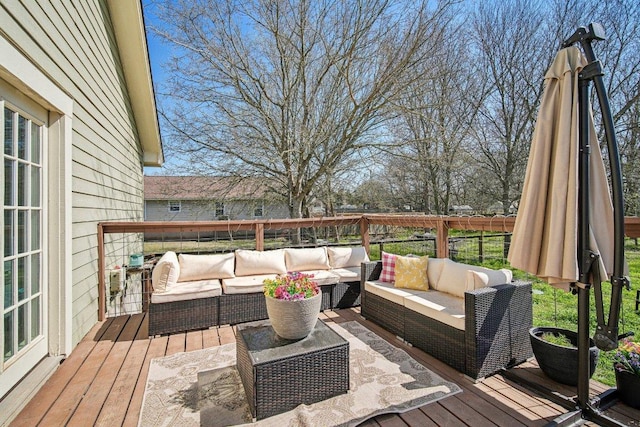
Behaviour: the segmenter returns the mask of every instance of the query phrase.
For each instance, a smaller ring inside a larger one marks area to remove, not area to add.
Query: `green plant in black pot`
[[[563,384],[575,386],[578,381],[578,362],[577,333],[569,330],[552,327],[536,327],[529,330],[530,338],[533,351],[538,364],[544,373],[552,379]],[[599,352],[592,339],[590,339],[590,377],[594,373],[597,363]]]

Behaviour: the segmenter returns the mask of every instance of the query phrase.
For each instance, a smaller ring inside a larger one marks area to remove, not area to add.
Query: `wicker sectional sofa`
[[[533,356],[528,335],[528,331],[532,324],[532,306],[531,283],[512,281],[510,274],[502,279],[500,272],[454,262],[448,259],[429,258],[427,265],[428,290],[403,289],[379,280],[382,272],[382,261],[362,263],[361,282],[361,316],[382,326],[410,344],[423,350],[475,380],[491,375],[502,368],[520,363]]]
[[[312,274],[322,290],[322,310],[360,305],[360,283],[361,263],[369,260],[364,247],[319,247],[315,248],[288,248],[268,251],[240,250],[224,254],[198,255],[180,254],[170,251],[164,254],[155,266],[152,273],[152,290],[149,306],[149,335],[153,336],[227,324],[235,324],[268,318],[263,290],[263,281],[289,271],[297,271]]]

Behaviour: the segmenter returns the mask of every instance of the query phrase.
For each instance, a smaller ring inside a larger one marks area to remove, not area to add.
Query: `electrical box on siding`
[[[109,279],[110,287],[110,291],[112,294],[120,292],[122,289],[122,284],[124,273],[123,269],[115,269],[110,271],[110,281]]]

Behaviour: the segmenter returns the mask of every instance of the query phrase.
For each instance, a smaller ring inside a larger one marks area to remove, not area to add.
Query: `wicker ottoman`
[[[290,410],[301,404],[311,404],[347,392],[349,388],[349,343],[321,321],[319,320],[309,336],[301,340],[285,340],[276,335],[268,321],[252,322],[238,325],[236,337],[237,349],[237,366],[253,417],[258,420]]]

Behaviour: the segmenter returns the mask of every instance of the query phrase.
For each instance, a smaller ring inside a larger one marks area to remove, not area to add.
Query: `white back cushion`
[[[284,248],[285,258],[285,262],[287,271],[323,270],[326,270],[330,268],[326,247],[321,247],[317,248]]]
[[[175,284],[178,281],[180,273],[180,265],[176,253],[172,251],[167,251],[160,259],[155,266],[152,272],[152,285],[155,292],[165,292],[168,286]]]
[[[467,270],[467,277],[466,284],[467,291],[489,286],[510,283],[513,275],[511,270],[505,269],[501,269],[499,270],[490,270],[490,272],[483,271]]]
[[[362,262],[369,262],[368,254],[363,246],[359,246],[355,247],[327,247],[327,250],[329,261],[331,268],[360,267]]]
[[[431,258],[431,256],[428,260],[428,264],[427,273],[429,285],[430,289],[437,289],[438,280],[439,280],[446,258]]]
[[[247,250],[239,249],[235,251],[235,276],[242,276],[268,274],[285,274],[287,270],[285,263],[284,250],[280,249],[276,250],[265,251]]]
[[[193,281],[209,279],[220,279],[234,277],[234,265],[235,253],[228,253],[226,254],[198,255],[180,254],[178,257],[180,265],[180,275],[179,282],[189,281]]]
[[[466,291],[476,289],[475,284],[476,278],[475,274],[469,281],[467,272],[469,270],[482,273],[486,276],[486,286],[491,286],[497,284],[509,283],[512,278],[512,272],[506,269],[498,270],[494,270],[483,267],[454,262],[449,259],[445,259],[440,276],[437,283],[437,291],[445,292],[463,298]],[[478,276],[479,283],[484,282],[483,276]]]

